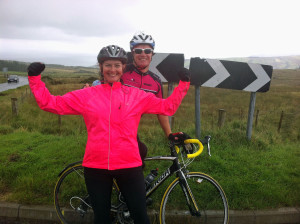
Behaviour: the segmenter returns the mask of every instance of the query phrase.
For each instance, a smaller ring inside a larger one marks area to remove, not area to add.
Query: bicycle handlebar
[[[184,140],[185,145],[186,144],[195,143],[193,144],[198,144],[199,146],[199,150],[196,152],[192,154],[187,154],[187,158],[194,158],[200,155],[203,151],[203,144],[207,145],[207,149],[209,156],[211,156],[210,147],[209,140],[210,142],[211,136],[207,135],[209,136],[204,136],[206,137],[202,140],[201,141],[197,139],[188,139]],[[179,147],[175,145],[176,152],[179,153],[180,150]]]
[[[203,149],[203,144],[197,139],[186,139],[188,140],[184,140],[184,142],[185,144],[194,143],[199,145],[199,150],[196,152],[192,154],[187,154],[187,158],[190,158],[188,159],[193,158],[198,156],[202,153]]]

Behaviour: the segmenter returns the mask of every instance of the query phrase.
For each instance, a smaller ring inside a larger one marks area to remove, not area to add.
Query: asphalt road
[[[0,84],[0,92],[6,91],[10,89],[15,89],[21,86],[27,85],[29,84],[28,79],[27,77],[19,76],[19,82],[17,83],[14,82],[10,83],[4,83]]]

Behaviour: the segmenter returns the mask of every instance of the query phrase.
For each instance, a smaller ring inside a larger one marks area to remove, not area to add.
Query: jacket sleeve
[[[63,115],[77,115],[81,114],[84,107],[82,103],[83,102],[82,97],[79,93],[79,90],[77,91],[70,92],[62,96],[55,96],[51,95],[49,91],[46,87],[44,82],[41,81],[41,75],[37,76],[28,76],[29,84],[29,85],[39,107],[43,110],[53,113]]]
[[[178,86],[174,89],[173,93],[167,98],[166,99],[162,99],[157,97],[153,94],[149,93],[147,93],[146,92],[147,96],[143,101],[144,107],[144,113],[160,114],[170,116],[174,114],[177,110],[188,90],[190,85],[190,82],[186,82],[180,81]]]

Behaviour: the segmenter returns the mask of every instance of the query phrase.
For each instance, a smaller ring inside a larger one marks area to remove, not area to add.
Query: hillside
[[[298,56],[289,56],[267,57],[247,57],[225,58],[217,58],[220,60],[236,61],[240,62],[255,63],[269,65],[273,66],[274,69],[299,69],[300,67],[300,55],[296,55]],[[8,68],[8,71],[26,71],[27,67],[29,63],[16,61],[2,60],[0,60],[0,69],[2,72],[4,67]],[[47,67],[58,67],[67,69],[68,68],[85,68],[82,66],[67,66],[61,65],[47,64]],[[185,62],[185,66],[189,68],[189,65],[190,59],[186,59]],[[92,67],[97,67],[95,66],[89,66]]]
[[[252,57],[238,58],[240,57],[232,58],[217,58],[220,60],[236,61],[240,62],[255,63],[269,65],[273,66],[274,69],[296,69],[300,68],[300,55],[296,55],[298,56],[288,56],[268,57]],[[189,60],[188,58],[185,62],[185,66],[189,66]]]

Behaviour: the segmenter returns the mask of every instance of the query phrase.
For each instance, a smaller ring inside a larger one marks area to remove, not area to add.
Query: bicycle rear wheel
[[[83,167],[79,164],[75,164],[64,171],[61,175],[56,184],[54,192],[54,202],[57,214],[59,218],[63,224],[79,223],[93,223],[93,212],[90,203],[89,196],[86,189],[83,171]]]
[[[60,176],[56,184],[54,192],[54,202],[56,211],[59,218],[63,224],[80,224],[93,223],[93,211],[90,203],[90,199],[86,187],[84,177],[84,171],[81,163],[77,163],[72,166],[66,169]],[[120,199],[120,193],[118,187],[114,181],[111,199],[112,208],[111,211],[111,218],[113,223],[119,223],[124,224],[131,223],[131,220],[128,214],[128,210],[125,204]]]
[[[197,172],[191,172],[185,176],[201,215],[191,215],[190,210],[187,205],[187,200],[192,201],[192,198],[189,197],[188,199],[184,196],[183,191],[179,183],[179,178],[176,178],[169,186],[164,195],[161,203],[160,212],[160,224],[173,224],[180,223],[191,224],[196,223],[223,224],[227,224],[229,219],[228,214],[228,203],[224,192],[220,185],[211,177],[203,173]]]

